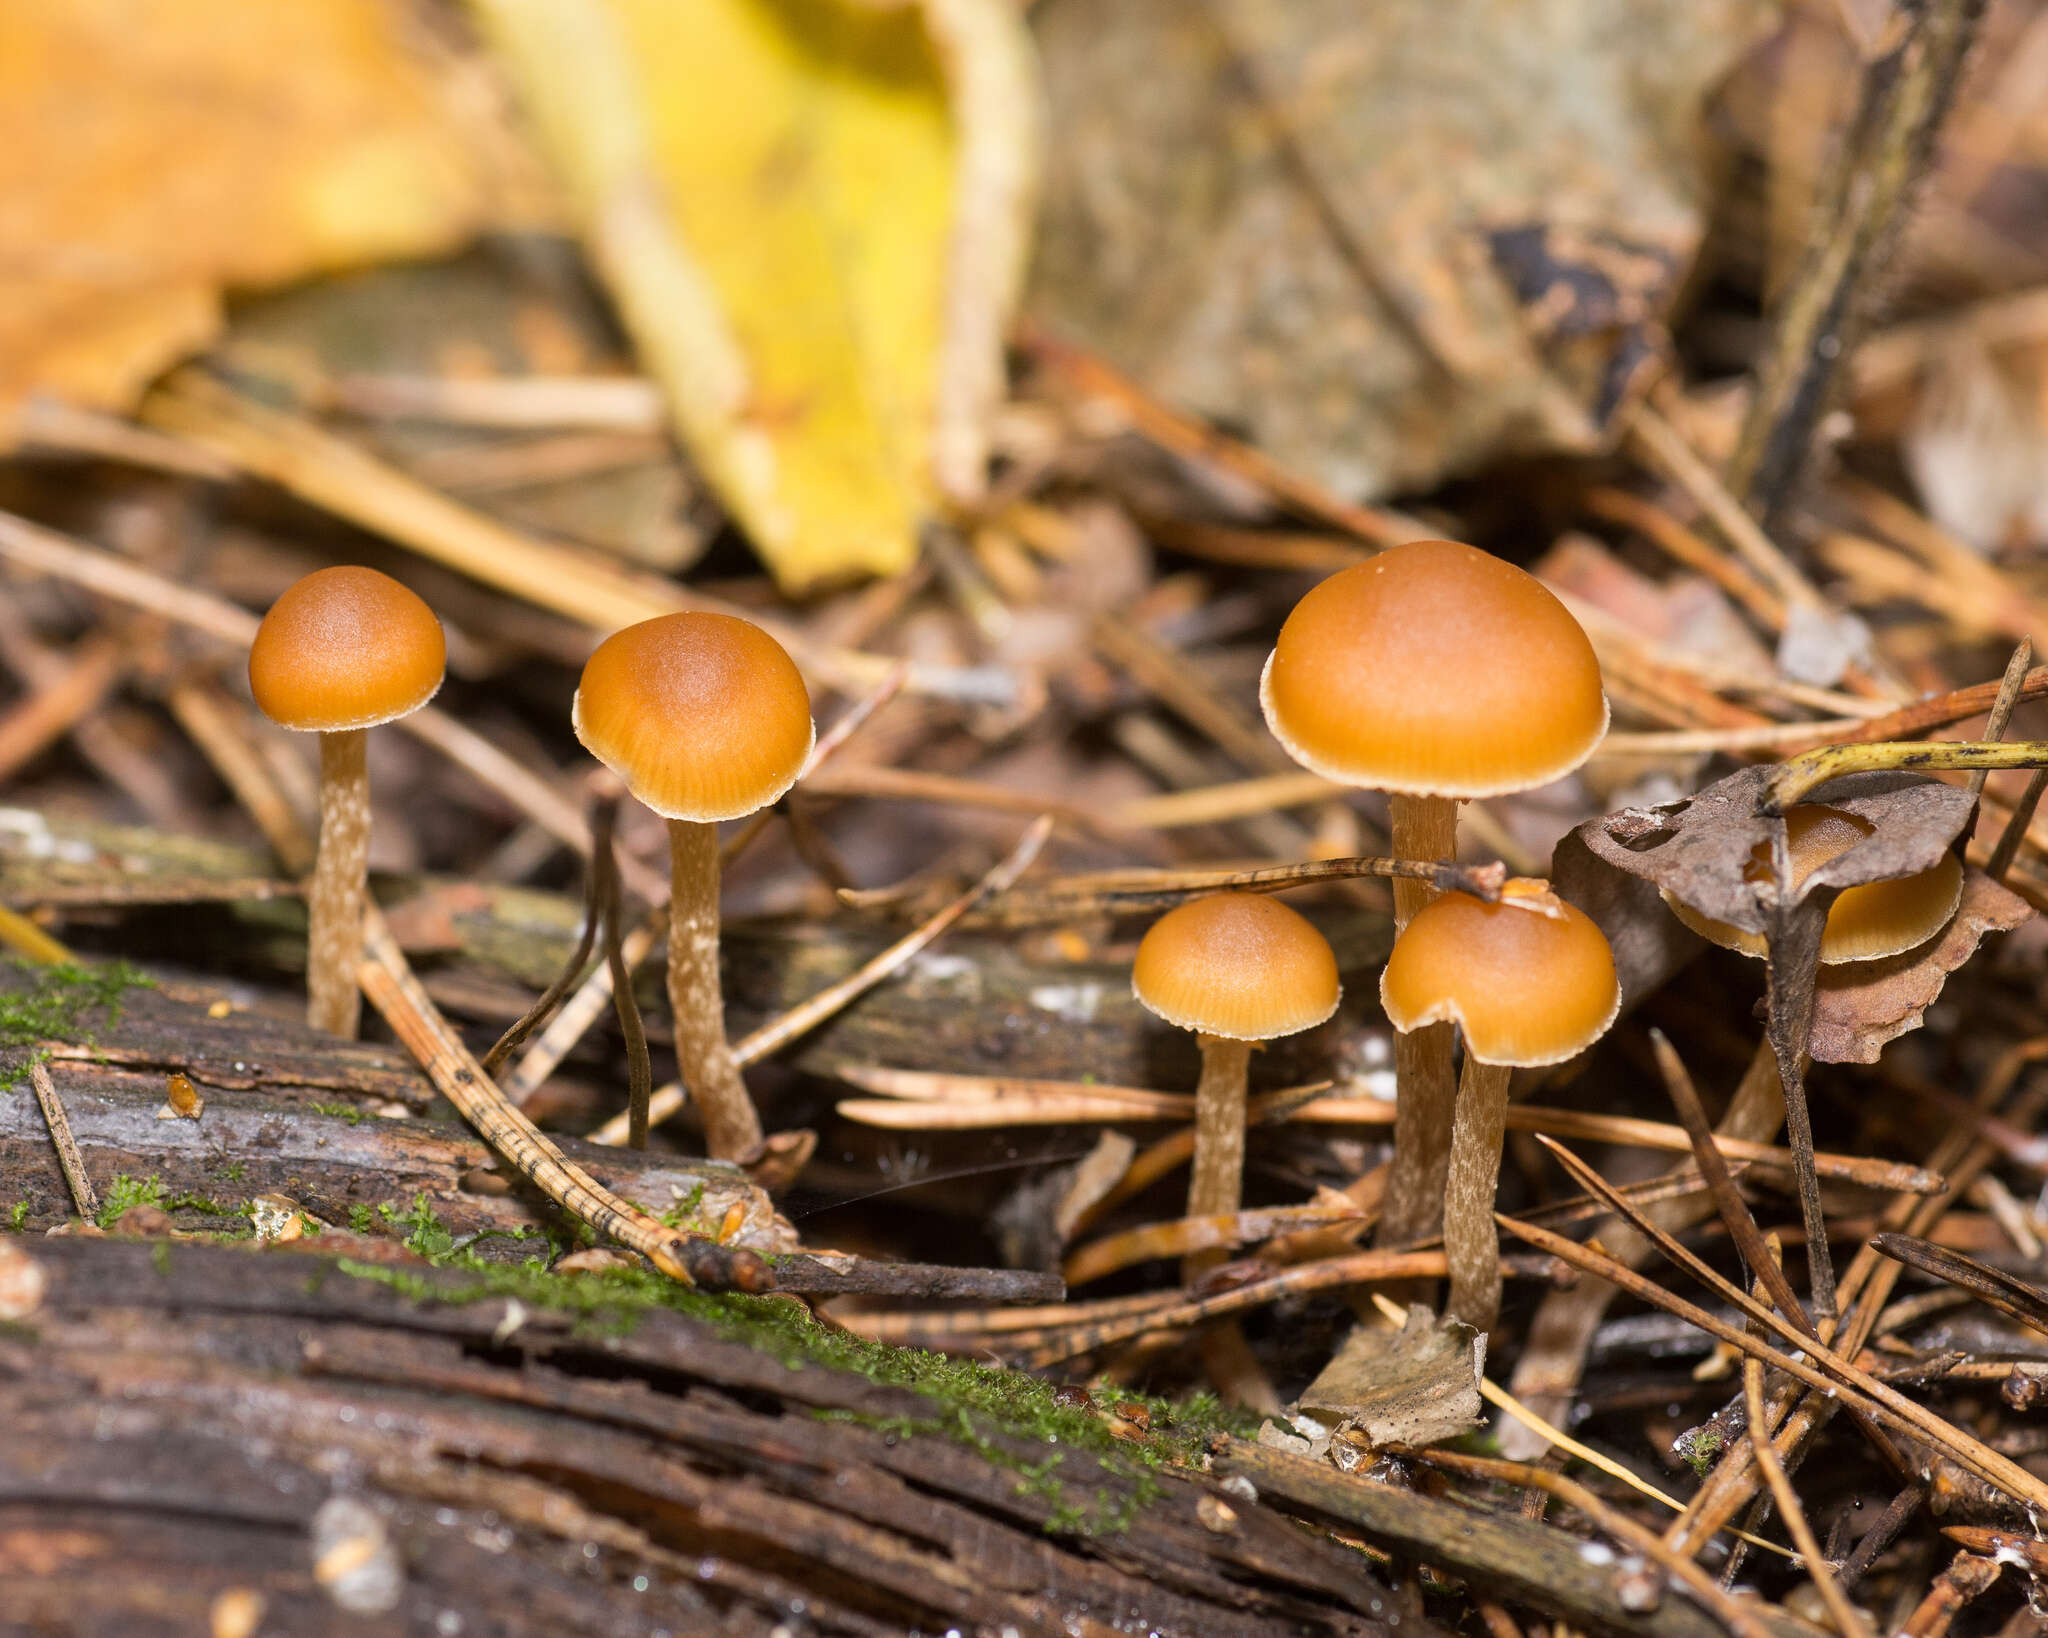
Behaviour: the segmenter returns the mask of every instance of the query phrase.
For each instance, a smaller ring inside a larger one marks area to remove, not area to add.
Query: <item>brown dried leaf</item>
[[[1929,943],[1887,959],[1836,965],[1821,973],[1808,1050],[1815,1061],[1874,1064],[1885,1044],[1920,1025],[1926,1008],[1938,998],[1947,976],[1970,958],[1986,933],[2011,930],[2030,918],[2032,911],[2025,901],[1974,867],[1967,872],[1960,906],[1946,929]]]
[[[1332,1428],[1349,1427],[1375,1447],[1392,1443],[1420,1446],[1455,1438],[1479,1425],[1482,1413],[1478,1382],[1484,1366],[1485,1336],[1451,1320],[1439,1321],[1425,1306],[1410,1304],[1402,1330],[1394,1334],[1364,1326],[1356,1327],[1301,1398],[1300,1411]]]
[[[1752,933],[1768,934],[1776,891],[1769,874],[1752,869],[1759,847],[1768,852],[1783,833],[1782,822],[1756,811],[1773,767],[1744,768],[1689,798],[1646,809],[1631,808],[1587,822],[1574,833],[1596,858],[1620,871],[1648,881],[1707,916]],[[1879,773],[1849,776],[1830,783],[1814,798],[1872,825],[1872,834],[1809,874],[1787,906],[1828,905],[1842,889],[1912,875],[1932,867],[1964,831],[1975,805],[1969,791],[1911,774]]]
[[[1052,108],[1050,169],[1031,307],[1045,329],[1092,346],[1162,399],[1245,428],[1262,447],[1348,496],[1419,490],[1501,452],[1591,448],[1665,349],[1662,322],[1702,234],[1695,142],[1704,93],[1776,10],[1753,0],[1566,0],[1534,8],[1477,0],[1438,5],[1360,5],[1352,0],[1043,0],[1034,13]]]

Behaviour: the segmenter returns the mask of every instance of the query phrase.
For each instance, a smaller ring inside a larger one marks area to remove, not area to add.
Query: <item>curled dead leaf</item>
[[[1772,850],[1784,828],[1782,821],[1759,814],[1757,808],[1774,770],[1768,766],[1743,769],[1686,799],[1645,809],[1631,808],[1587,822],[1574,833],[1596,858],[1617,870],[1649,882],[1702,915],[1753,935],[1768,935],[1776,891],[1770,866]],[[1975,806],[1969,791],[1912,775],[1884,773],[1851,776],[1831,782],[1818,796],[1866,833],[1859,842],[1811,870],[1793,889],[1790,904],[1829,903],[1842,889],[1914,875],[1934,867],[1962,833]]]
[[[1374,1447],[1389,1444],[1422,1446],[1456,1437],[1479,1425],[1482,1413],[1478,1383],[1484,1364],[1485,1336],[1451,1320],[1439,1321],[1426,1307],[1411,1304],[1399,1333],[1357,1326],[1300,1399],[1301,1415],[1332,1429],[1347,1428]]]

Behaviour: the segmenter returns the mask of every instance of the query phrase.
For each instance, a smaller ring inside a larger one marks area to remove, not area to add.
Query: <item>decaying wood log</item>
[[[0,1240],[0,1254],[34,1261],[42,1299],[0,1332],[0,1632],[62,1631],[92,1638],[204,1632],[223,1597],[262,1600],[265,1630],[307,1635],[821,1633],[1130,1631],[1199,1635],[1390,1634],[1395,1600],[1361,1556],[1175,1466],[1153,1467],[1086,1433],[1091,1412],[1046,1405],[1068,1436],[1055,1445],[1003,1419],[797,1353],[801,1333],[827,1348],[844,1339],[792,1315],[789,1300],[694,1297],[695,1314],[655,1307],[573,1317],[511,1295],[456,1302],[475,1273],[428,1274],[398,1290],[375,1270],[284,1250],[75,1238]]]
[[[789,1061],[828,1073],[835,1062],[1191,1088],[1200,1068],[1191,1037],[1152,1018],[1131,997],[1128,966],[1085,962],[1044,965],[1026,959],[1013,932],[954,930],[941,944],[796,1044]],[[0,901],[16,909],[52,908],[75,940],[145,960],[183,961],[269,974],[288,973],[303,964],[304,914],[262,851],[156,832],[83,824],[24,810],[0,810]],[[581,907],[569,897],[501,886],[393,876],[374,883],[394,933],[438,1002],[455,1014],[508,1021],[550,980],[573,949]],[[849,974],[901,933],[899,927],[846,915],[824,922],[730,923],[722,940],[730,1032],[740,1035]],[[1327,1070],[1329,1042],[1367,1022],[1382,1028],[1369,983],[1352,983],[1336,1026],[1271,1044],[1255,1071],[1267,1085],[1295,1084]],[[1352,907],[1321,918],[1347,975],[1366,973],[1383,958],[1392,936],[1389,919]],[[642,973],[650,1036],[662,1039],[667,1023],[657,970]]]
[[[281,1194],[327,1223],[398,1237],[409,1209],[423,1195],[437,1221],[456,1235],[534,1235],[572,1243],[576,1232],[544,1198],[498,1167],[494,1156],[452,1113],[423,1074],[396,1048],[317,1035],[298,1018],[245,1010],[213,1015],[230,1004],[221,993],[187,984],[128,988],[114,1018],[89,1012],[75,1037],[50,1044],[51,1074],[90,1177],[103,1197],[117,1174],[153,1182],[181,1226],[238,1229],[248,1200]],[[1059,1280],[1033,1272],[939,1268],[806,1253],[767,1196],[731,1165],[563,1141],[577,1160],[652,1214],[672,1213],[688,1229],[771,1254],[778,1289],[819,1295],[848,1293],[1011,1302],[1058,1299]],[[67,1191],[41,1110],[25,1080],[0,1090],[0,1214],[24,1208],[20,1228],[48,1228],[71,1212]],[[186,1074],[205,1101],[197,1119],[158,1119],[170,1072]],[[0,1004],[61,980],[0,964]],[[546,1246],[545,1239],[505,1241],[486,1248],[521,1259]]]

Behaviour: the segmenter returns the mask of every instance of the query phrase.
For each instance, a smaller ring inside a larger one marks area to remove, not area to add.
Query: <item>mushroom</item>
[[[1381,1002],[1392,1024],[1405,1033],[1439,1022],[1455,1023],[1464,1034],[1465,1054],[1444,1197],[1444,1239],[1450,1278],[1448,1313],[1481,1330],[1489,1329],[1497,1316],[1501,1290],[1494,1209],[1511,1068],[1557,1063],[1577,1055],[1606,1032],[1619,1011],[1620,989],[1608,941],[1591,919],[1535,882],[1513,882],[1496,905],[1452,892],[1419,911],[1397,939],[1381,975]]]
[[[711,1156],[745,1162],[761,1153],[762,1129],[725,1033],[719,966],[719,821],[743,817],[778,800],[796,782],[815,740],[809,695],[794,662],[776,640],[747,620],[721,614],[689,612],[663,616],[622,629],[602,642],[587,661],[573,707],[573,726],[584,747],[618,774],[641,802],[668,820],[672,874],[667,978],[681,1079],[697,1102]],[[646,1111],[634,1110],[630,1143],[645,1147]]]
[[[1324,1022],[1335,1013],[1341,991],[1334,955],[1322,934],[1301,914],[1273,899],[1249,893],[1223,892],[1188,901],[1158,919],[1140,942],[1133,969],[1133,992],[1141,1005],[1171,1023],[1196,1033],[1203,1062],[1196,1095],[1196,1125],[1188,1207],[1189,1216],[1235,1213],[1240,1208],[1248,1065],[1253,1043],[1297,1033]]]
[[[335,566],[309,574],[289,587],[266,614],[251,644],[248,675],[253,697],[268,717],[287,729],[320,733],[320,831],[309,900],[308,1020],[312,1027],[353,1039],[361,1012],[357,981],[371,819],[366,761],[366,729],[409,715],[429,702],[443,682],[446,649],[442,628],[427,604],[406,586],[365,566]]]
[[[1565,777],[1585,760],[1607,731],[1608,709],[1592,644],[1560,601],[1526,572],[1463,543],[1431,539],[1397,546],[1312,588],[1286,619],[1261,679],[1261,701],[1269,728],[1295,761],[1332,780],[1389,793],[1393,854],[1410,860],[1455,858],[1457,801],[1529,789]],[[1379,1233],[1384,1244],[1427,1234],[1434,1222],[1454,1108],[1450,1031],[1402,1036],[1396,1047],[1398,1101],[1394,1159]],[[1435,896],[1426,882],[1394,882],[1397,933]]]
[[[1883,959],[1915,948],[1946,928],[1961,901],[1963,869],[1954,852],[1947,852],[1930,868],[1902,878],[1869,882],[1842,890],[1828,911],[1818,957],[1826,965]],[[1861,816],[1823,804],[1801,804],[1784,814],[1794,892],[1814,871],[1875,833],[1875,825]],[[1687,927],[1715,944],[1758,958],[1768,957],[1765,936],[1710,917],[1663,888],[1664,902]],[[1752,853],[1751,869],[1767,880],[1772,868],[1768,844],[1759,843]]]

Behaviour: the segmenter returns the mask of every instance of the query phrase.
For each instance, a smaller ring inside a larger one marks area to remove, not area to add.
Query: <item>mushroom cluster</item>
[[[1315,586],[1284,622],[1261,680],[1261,702],[1270,730],[1296,761],[1332,780],[1388,793],[1394,855],[1412,860],[1455,857],[1458,801],[1523,791],[1566,777],[1583,763],[1606,733],[1609,712],[1597,660],[1583,630],[1554,595],[1529,574],[1469,545],[1429,539],[1392,548]],[[1383,1244],[1428,1236],[1437,1224],[1459,1110],[1450,1026],[1422,1023],[1397,1038],[1395,1151],[1378,1233]],[[1435,895],[1424,881],[1395,881],[1396,932],[1403,932]]]
[[[570,716],[579,739],[670,826],[672,877],[668,978],[681,1076],[697,1102],[712,1155],[746,1162],[762,1150],[762,1129],[725,1034],[719,968],[719,821],[745,816],[778,800],[797,779],[815,742],[809,696],[797,667],[776,640],[746,620],[718,614],[678,613],[627,627],[601,642],[585,666]],[[313,1027],[346,1036],[355,1035],[370,816],[365,750],[367,729],[416,711],[432,698],[444,677],[446,646],[441,624],[417,594],[373,569],[345,565],[311,573],[283,593],[258,627],[249,658],[249,684],[259,706],[280,726],[321,734],[321,824],[310,902],[308,1017]],[[635,1109],[634,1142],[644,1147],[646,1111]]]

